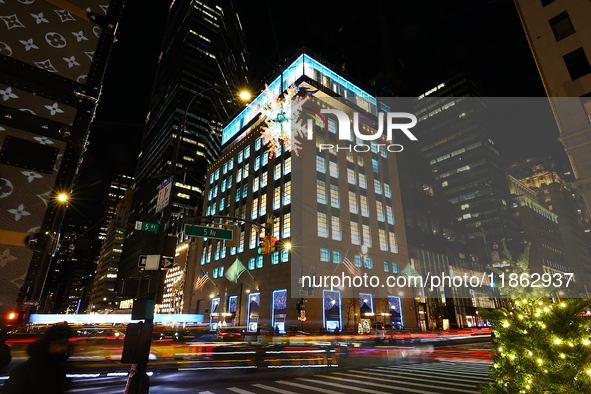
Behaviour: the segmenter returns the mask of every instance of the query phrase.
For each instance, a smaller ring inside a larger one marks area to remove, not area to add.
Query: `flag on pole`
[[[238,258],[236,258],[236,259],[232,265],[227,269],[225,273],[225,277],[230,281],[236,283],[241,275],[246,269],[244,265],[242,264]]]
[[[350,274],[356,276],[362,276],[362,273],[360,267],[357,267],[354,262],[353,259],[352,255],[350,254],[350,250],[348,250],[344,258],[343,257],[342,263]]]
[[[206,283],[210,279],[206,272],[202,271],[204,270],[202,268],[201,273],[199,279],[198,277],[195,283],[195,288],[196,290],[200,290]]]

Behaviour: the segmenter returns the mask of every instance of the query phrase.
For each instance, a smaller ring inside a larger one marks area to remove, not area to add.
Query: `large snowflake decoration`
[[[261,128],[261,133],[263,140],[267,147],[270,159],[276,154],[279,146],[283,145],[285,149],[298,155],[298,152],[301,148],[301,144],[298,138],[303,137],[307,131],[299,120],[299,116],[302,109],[302,105],[306,102],[307,98],[296,96],[299,90],[294,84],[287,89],[285,93],[279,96],[274,96],[267,86],[263,92],[268,98],[261,104],[254,106],[256,111],[260,112],[260,119],[262,119],[264,124]]]

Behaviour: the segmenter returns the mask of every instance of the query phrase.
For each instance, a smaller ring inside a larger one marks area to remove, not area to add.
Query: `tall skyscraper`
[[[0,264],[0,315],[4,316],[6,310],[19,306],[34,309],[39,303],[58,235],[66,204],[57,200],[58,193],[69,194],[76,182],[82,154],[85,150],[89,134],[89,125],[94,115],[106,62],[114,39],[113,32],[119,18],[123,2],[116,0],[98,3],[88,0],[54,3],[42,1],[1,2],[0,7],[0,92],[2,99],[0,109],[0,180],[1,194],[0,229],[21,233],[38,233],[35,251],[24,247],[22,240],[15,243],[0,236],[0,252],[8,264]],[[92,22],[87,12],[94,13],[102,28]]]
[[[577,0],[516,0],[520,17],[547,94],[551,99],[552,108],[560,131],[560,139],[569,158],[576,180],[574,185],[584,197],[587,209],[591,211],[591,156],[589,152],[591,145],[591,59],[591,27],[588,22],[591,15],[591,3]]]
[[[130,226],[137,221],[156,223],[160,222],[162,206],[157,207],[159,191],[170,180],[169,198],[171,206],[171,222],[160,223],[161,231],[179,233],[170,229],[174,220],[199,212],[205,183],[206,167],[216,159],[220,152],[220,139],[221,125],[240,106],[230,91],[238,91],[246,82],[248,56],[239,19],[230,1],[171,1],[167,20],[153,93],[136,170],[134,193],[130,214]],[[131,229],[126,239],[119,272],[121,277],[136,276],[138,257],[146,240],[144,232]],[[171,168],[171,162],[176,162],[176,168]]]

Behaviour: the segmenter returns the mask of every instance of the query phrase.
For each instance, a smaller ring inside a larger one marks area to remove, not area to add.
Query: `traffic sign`
[[[138,230],[153,232],[158,232],[159,226],[158,224],[154,223],[150,223],[146,222],[136,221],[135,225],[135,229]]]
[[[25,306],[39,306],[39,302],[37,301],[24,301],[22,305]]]
[[[163,256],[160,261],[160,268],[163,269],[169,269],[173,267],[174,263],[174,258],[172,257],[165,257]]]
[[[212,238],[218,239],[233,240],[233,231],[213,227],[203,226],[189,225],[185,225],[185,235],[190,236],[196,236]]]

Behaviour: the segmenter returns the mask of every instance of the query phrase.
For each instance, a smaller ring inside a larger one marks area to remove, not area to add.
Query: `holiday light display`
[[[490,324],[494,335],[495,347],[490,351],[494,354],[490,377],[490,381],[478,386],[482,394],[561,393],[591,393],[591,321],[582,312],[591,302],[585,299],[569,299],[558,302],[553,295],[554,289],[547,289],[545,294],[540,294],[540,290],[533,291],[527,287],[505,288],[509,309],[502,308],[490,311],[481,308],[480,313]],[[512,272],[520,273],[528,273],[529,245],[523,254],[513,263],[505,247],[505,254],[508,258]]]

